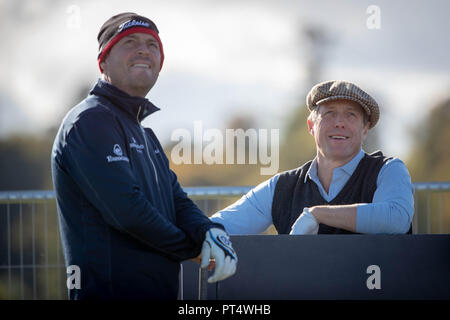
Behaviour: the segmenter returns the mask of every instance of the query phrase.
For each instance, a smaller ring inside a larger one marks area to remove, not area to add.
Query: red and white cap
[[[104,60],[111,49],[119,40],[128,35],[135,33],[146,33],[151,35],[158,41],[161,55],[161,61],[160,68],[162,68],[164,57],[162,42],[159,37],[159,32],[155,24],[148,18],[130,12],[126,12],[114,16],[107,20],[102,26],[97,37],[99,44],[98,63],[101,73],[104,73],[100,65],[103,60]]]

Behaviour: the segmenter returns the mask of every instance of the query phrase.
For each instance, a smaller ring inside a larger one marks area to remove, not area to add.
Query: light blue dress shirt
[[[377,186],[372,203],[360,203],[357,208],[356,232],[370,234],[400,234],[408,232],[414,213],[413,189],[409,173],[404,163],[399,158],[393,158],[384,164],[377,177]],[[229,234],[258,234],[266,230],[272,223],[272,202],[279,173],[270,179],[263,182],[251,190],[238,201],[213,215],[210,220],[223,224]],[[334,169],[328,194],[319,181],[317,170],[317,161],[315,157],[305,178],[310,179],[316,183],[323,198],[329,202],[337,196],[353,173],[364,155],[362,148],[355,157],[343,166]]]

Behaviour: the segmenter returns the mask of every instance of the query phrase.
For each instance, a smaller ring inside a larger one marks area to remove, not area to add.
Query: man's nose
[[[345,116],[343,114],[339,113],[338,112],[335,118],[335,127],[341,127],[341,128],[345,127]]]
[[[145,43],[141,43],[138,47],[137,53],[139,54],[137,55],[145,56],[149,55],[150,51],[146,44]]]

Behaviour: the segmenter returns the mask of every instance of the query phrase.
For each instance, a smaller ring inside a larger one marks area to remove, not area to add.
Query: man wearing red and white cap
[[[66,115],[55,139],[52,152],[52,175],[55,188],[63,249],[67,266],[76,264],[81,272],[81,281],[69,286],[69,299],[176,299],[178,288],[178,276],[181,261],[202,255],[202,267],[208,267],[210,258],[215,258],[215,271],[208,281],[214,283],[235,274],[237,258],[227,234],[221,224],[211,222],[187,196],[180,185],[158,140],[152,130],[141,125],[143,119],[159,109],[145,98],[156,82],[164,60],[163,48],[156,25],[148,18],[132,13],[122,13],[112,17],[104,23],[98,35],[99,47],[98,63],[102,76],[86,98]]]

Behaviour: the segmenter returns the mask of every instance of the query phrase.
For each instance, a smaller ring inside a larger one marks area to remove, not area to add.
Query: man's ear
[[[105,71],[105,64],[104,60],[100,63],[100,67],[102,71],[103,74]]]
[[[311,119],[307,119],[307,124],[309,133],[313,136],[314,136],[314,123]]]
[[[103,74],[109,70],[107,70],[108,68],[108,63],[107,63],[110,53],[108,52],[106,56],[105,56],[100,64],[101,69]]]
[[[363,130],[363,142],[366,138],[370,127],[370,122],[368,121],[364,127]]]

